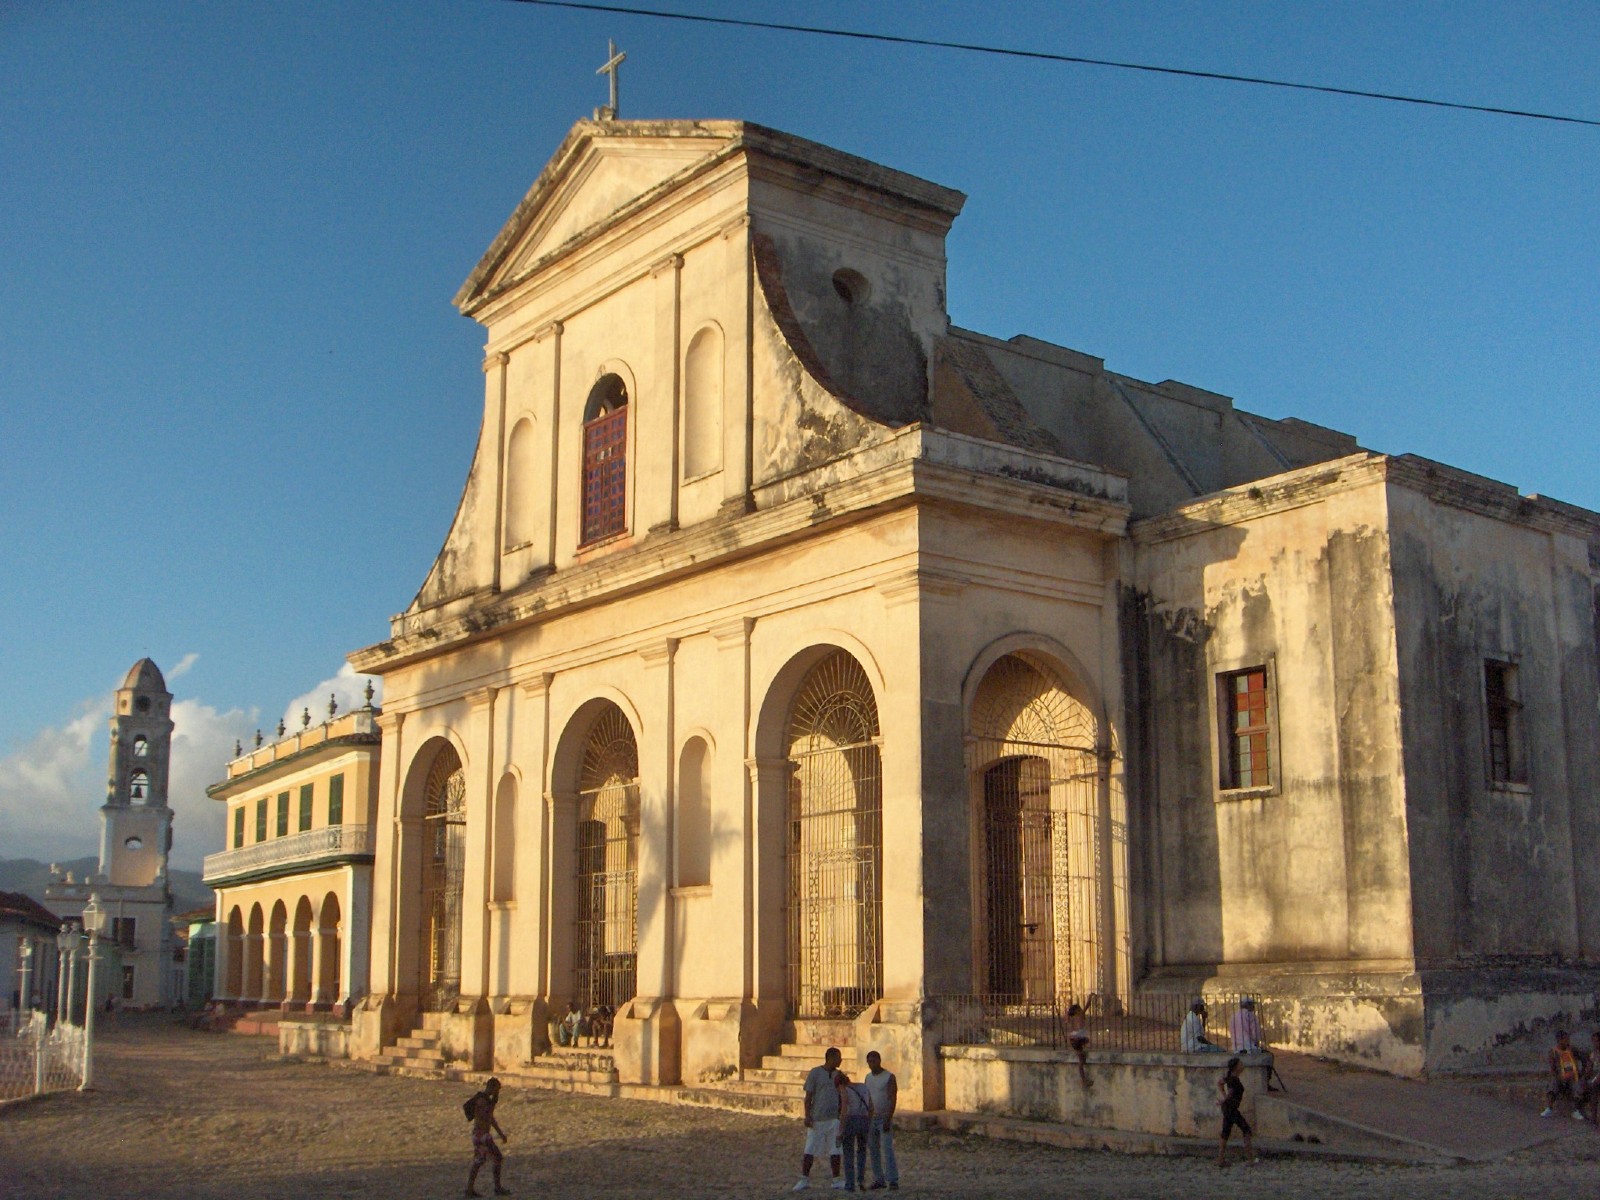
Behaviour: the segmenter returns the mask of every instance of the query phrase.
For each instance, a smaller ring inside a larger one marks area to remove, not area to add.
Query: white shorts
[[[838,1118],[830,1119],[814,1120],[812,1126],[808,1129],[804,1153],[814,1158],[839,1156],[838,1132],[840,1123]]]

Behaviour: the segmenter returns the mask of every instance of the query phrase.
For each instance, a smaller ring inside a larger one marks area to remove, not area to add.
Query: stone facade
[[[370,994],[355,1010],[350,1052],[371,1057],[427,1019],[445,1055],[483,1069],[528,1061],[569,1004],[616,1007],[616,1066],[624,1084],[715,1083],[750,1069],[781,1042],[847,1041],[884,1050],[910,1108],[944,1103],[935,996],[979,995],[1112,1004],[1145,990],[1258,988],[1293,1043],[1407,1072],[1472,1064],[1583,1000],[1594,952],[1584,902],[1595,764],[1594,516],[1415,460],[1368,454],[1343,433],[1250,415],[1200,388],[1121,377],[1090,356],[1022,337],[1005,342],[950,326],[945,310],[944,236],[965,198],[947,189],[748,122],[579,122],[456,298],[487,331],[481,439],[450,534],[416,598],[352,664],[386,681],[376,808]],[[1495,739],[1495,786],[1474,771]],[[1492,674],[1493,732],[1483,721],[1485,670]]]

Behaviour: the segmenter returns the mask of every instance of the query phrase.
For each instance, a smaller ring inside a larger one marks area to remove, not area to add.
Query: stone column
[[[485,412],[483,426],[485,449],[493,448],[493,453],[482,461],[493,473],[489,483],[494,502],[494,549],[492,560],[491,589],[499,591],[502,558],[505,550],[504,526],[505,514],[505,469],[506,439],[505,422],[509,353],[488,354],[481,365],[486,377]]]
[[[312,1011],[325,1011],[330,1008],[335,998],[330,994],[327,985],[328,964],[326,960],[330,948],[319,913],[316,927],[311,932],[310,995],[307,1008]]]
[[[265,940],[262,934],[247,932],[242,936],[244,969],[242,979],[243,1003],[259,1007],[265,997],[267,966],[265,959]]]
[[[684,261],[681,255],[674,253],[652,264],[650,270],[655,283],[654,388],[666,403],[648,409],[650,416],[640,416],[639,445],[665,445],[669,446],[670,482],[663,496],[639,495],[635,501],[640,523],[652,532],[677,529],[680,473],[681,383],[680,312],[681,273]]]
[[[546,998],[549,1012],[565,1013],[567,1001],[573,998],[575,898],[573,894],[577,795],[569,792],[550,792],[545,795],[547,818],[544,905],[549,916],[545,973],[547,983]]]
[[[725,250],[725,279],[738,282],[739,311],[729,314],[726,342],[726,365],[723,434],[724,510],[738,513],[751,512],[754,465],[754,413],[752,372],[753,316],[756,288],[749,233],[750,216],[743,212],[726,224],[720,232]]]
[[[308,940],[311,936],[309,930],[292,929],[286,932],[287,947],[284,995],[280,1006],[286,1011],[292,1008],[305,1006],[310,994],[310,981],[308,977],[310,964]]]
[[[549,341],[551,402],[549,419],[546,423],[550,494],[546,518],[548,526],[546,563],[553,567],[562,543],[561,530],[570,527],[575,530],[580,502],[575,498],[571,504],[563,505],[563,481],[561,475],[561,444],[564,436],[561,381],[562,321],[552,321],[535,331],[535,341]],[[578,536],[574,531],[573,546]]]
[[[484,687],[469,693],[471,750],[468,755],[475,764],[466,771],[466,840],[462,908],[462,996],[482,998],[489,994],[490,947],[487,911],[493,867],[494,809],[497,766],[495,718],[498,687]]]

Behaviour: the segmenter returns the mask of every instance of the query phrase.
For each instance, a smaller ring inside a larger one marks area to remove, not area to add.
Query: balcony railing
[[[313,725],[241,754],[227,763],[227,778],[231,780],[304,751],[337,739],[357,735],[378,736],[377,710],[368,707],[349,712],[317,725]]]
[[[203,879],[208,884],[242,875],[336,858],[372,854],[374,845],[373,831],[367,824],[346,824],[316,829],[206,856],[203,866]]]

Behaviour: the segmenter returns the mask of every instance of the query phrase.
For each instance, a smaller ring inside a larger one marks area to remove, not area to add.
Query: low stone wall
[[[1230,1056],[1222,1053],[1190,1054],[1147,1052],[1090,1051],[1086,1070],[1093,1087],[1085,1089],[1080,1080],[1077,1056],[1068,1050],[986,1046],[942,1046],[945,1108],[954,1111],[1050,1121],[1074,1126],[1163,1135],[1215,1136],[1220,1124],[1216,1087]],[[1266,1052],[1243,1056],[1246,1118],[1254,1115],[1254,1097],[1265,1090],[1272,1057]]]
[[[278,1037],[279,1053],[286,1055],[342,1059],[350,1056],[351,1034],[351,1022],[308,1015],[304,1018],[281,1018],[278,1023]]]

